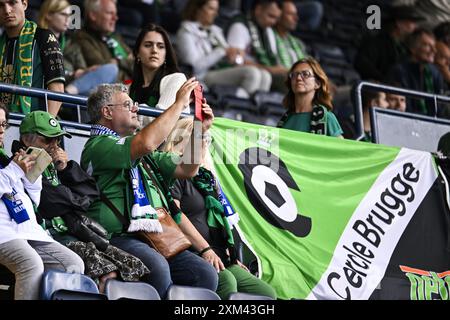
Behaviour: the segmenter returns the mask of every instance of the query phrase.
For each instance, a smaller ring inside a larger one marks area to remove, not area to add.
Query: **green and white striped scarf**
[[[305,50],[303,46],[300,41],[290,34],[289,34],[284,38],[280,36],[278,32],[274,31],[275,35],[277,49],[278,57],[280,64],[289,69],[295,62],[305,57]],[[290,52],[292,50],[295,54],[295,59]]]
[[[0,39],[0,81],[3,82],[18,85],[32,87],[33,63],[33,42],[37,27],[36,23],[26,20],[21,30],[18,41],[18,52],[14,57],[14,69],[12,79],[6,77],[8,73],[6,69],[8,66],[6,65],[5,52],[7,44],[7,36],[5,32]],[[31,109],[31,97],[14,95],[11,103],[8,107],[10,111],[26,114],[30,113]],[[4,101],[8,99],[6,95],[10,94],[1,94],[1,100]]]

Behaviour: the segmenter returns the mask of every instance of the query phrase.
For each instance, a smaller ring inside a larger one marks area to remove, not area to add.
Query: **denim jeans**
[[[167,260],[154,249],[145,243],[135,238],[127,236],[113,237],[109,243],[139,258],[147,267],[150,271],[150,275],[145,277],[143,280],[154,286],[163,300],[166,297],[167,291],[170,285],[174,284],[206,288],[215,291],[218,284],[218,275],[216,270],[202,258],[187,250],[180,253],[171,259]]]
[[[68,272],[84,273],[84,264],[81,258],[75,253],[66,247],[59,243],[55,242],[28,241],[23,239],[16,239],[0,244],[0,263],[8,268],[15,276],[15,300],[35,300],[39,299],[39,289],[42,276],[45,270],[52,269],[56,269]]]
[[[112,83],[116,82],[119,70],[116,64],[110,63],[112,64],[106,64],[99,66],[96,70],[87,72],[77,79],[69,83],[74,86],[78,89],[78,94],[87,96],[91,93],[89,92],[99,85],[105,83]]]

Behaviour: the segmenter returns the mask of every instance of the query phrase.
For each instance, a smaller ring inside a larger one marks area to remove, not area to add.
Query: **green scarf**
[[[58,177],[56,168],[52,162],[44,171],[42,175],[43,175],[43,179],[47,179],[51,184],[51,185],[55,187],[61,184],[59,177]],[[65,233],[69,230],[68,229],[63,219],[59,216],[58,216],[51,219],[51,227],[58,233]]]
[[[423,71],[423,83],[424,87],[423,87],[425,92],[433,94],[435,93],[433,79],[432,73],[430,67],[427,65],[425,65]],[[424,99],[422,99],[418,102],[422,113],[426,115],[427,113],[428,115],[428,109],[426,103]]]
[[[212,173],[208,170],[202,167],[200,167],[198,174],[194,177],[191,180],[194,186],[202,195],[204,199],[205,205],[208,212],[207,223],[210,228],[219,229],[224,231],[226,235],[228,246],[232,248],[234,247],[234,241],[231,229],[225,216],[223,204],[217,199],[217,194],[214,189],[215,180]]]
[[[33,42],[37,27],[36,23],[26,20],[19,36],[17,49],[18,53],[14,56],[14,65],[15,69],[12,79],[4,79],[4,75],[8,70],[4,70],[6,61],[4,60],[7,41],[7,37],[6,32],[0,39],[0,53],[1,51],[0,60],[0,81],[18,85],[32,87],[33,61]],[[31,97],[14,95],[12,103],[8,106],[10,111],[26,114],[30,113],[31,109]],[[5,94],[2,94],[2,100],[5,100]]]
[[[250,34],[253,51],[258,62],[266,66],[272,66],[276,64],[276,59],[275,55],[268,51],[269,49],[265,47],[264,43],[268,43],[268,40],[263,30],[263,35],[260,35],[259,31],[256,25],[251,20],[247,20],[247,24]]]
[[[278,56],[281,64],[289,69],[295,62],[299,60],[304,58],[304,48],[302,48],[301,44],[296,38],[289,34],[288,34],[286,38],[281,37],[278,32],[275,32],[275,36]],[[294,62],[293,60],[289,52],[289,49],[292,49],[295,53],[296,57]]]
[[[314,105],[312,111],[310,126],[310,133],[318,134],[327,135],[327,108],[321,105]],[[277,125],[278,128],[283,128],[289,116],[294,113],[288,111],[281,117]]]
[[[59,39],[59,43],[60,47],[62,53],[63,52],[65,47],[66,47],[67,40],[65,34],[63,33],[62,32]]]
[[[144,162],[150,166],[151,172],[147,172],[151,178],[153,173],[153,176],[157,179],[155,187],[162,191],[162,196],[164,196],[167,202],[168,210],[171,216],[178,225],[181,221],[181,211],[174,201],[173,197],[170,190],[161,174],[158,164],[149,156],[142,157]],[[164,199],[161,199],[163,203],[164,203]],[[145,169],[145,164],[144,167]]]
[[[104,40],[109,50],[113,56],[115,58],[119,60],[126,58],[127,58],[128,54],[126,50],[121,44],[115,37],[114,35],[110,35],[110,36],[104,38]]]

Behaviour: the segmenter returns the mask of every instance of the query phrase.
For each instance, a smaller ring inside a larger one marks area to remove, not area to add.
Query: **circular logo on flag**
[[[253,147],[245,150],[240,156],[240,161],[238,166],[244,176],[244,182],[247,195],[250,202],[257,211],[264,219],[275,227],[284,229],[299,237],[305,237],[310,233],[312,226],[312,221],[310,217],[304,216],[299,213],[296,202],[290,190],[291,189],[300,191],[299,187],[292,177],[283,161],[270,152],[262,148]]]

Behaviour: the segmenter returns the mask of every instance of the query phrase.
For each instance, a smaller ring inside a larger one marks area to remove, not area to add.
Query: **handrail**
[[[76,105],[77,109],[79,107],[86,109],[87,102],[88,98],[84,96],[67,94],[38,88],[29,87],[16,85],[3,83],[0,82],[0,93],[4,92],[12,94],[34,97],[39,98],[44,98],[47,106],[48,99]],[[166,110],[151,108],[146,104],[140,104],[138,114],[145,115],[143,116],[157,117]],[[67,121],[63,121],[60,123],[66,123],[73,127],[75,123]],[[192,116],[183,112],[180,117],[182,118]],[[78,119],[80,119],[80,115],[78,115]],[[72,107],[71,105],[68,106]]]
[[[355,91],[356,102],[355,109],[355,121],[357,137],[356,140],[361,140],[364,136],[363,112],[362,109],[362,89],[364,88],[379,89],[376,91],[381,91],[389,93],[398,94],[410,97],[423,98],[431,100],[432,99],[434,103],[434,117],[437,118],[438,106],[438,101],[446,102],[450,102],[450,97],[444,96],[442,95],[432,94],[414,90],[401,88],[380,84],[373,83],[365,81],[362,81],[357,84]]]

